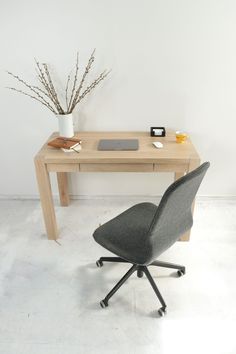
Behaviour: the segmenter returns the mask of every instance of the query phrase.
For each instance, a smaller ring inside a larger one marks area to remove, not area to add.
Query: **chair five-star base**
[[[162,306],[158,311],[159,315],[163,317],[166,312],[166,308],[167,306],[160,292],[149,271],[147,266],[154,266],[168,268],[177,269],[177,276],[181,276],[185,274],[185,267],[181,265],[160,261],[155,261],[146,266],[144,265],[132,264],[131,268],[126,273],[112,289],[100,303],[101,307],[104,308],[108,306],[108,301],[134,272],[136,271],[139,278],[143,278],[143,274],[145,274],[152,287]],[[104,262],[130,263],[124,259],[117,257],[101,257],[96,263],[97,267],[102,267]]]

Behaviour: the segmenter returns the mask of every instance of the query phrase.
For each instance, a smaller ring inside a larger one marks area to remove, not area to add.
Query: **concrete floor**
[[[38,201],[0,201],[0,354],[7,354],[114,354],[118,353],[137,354],[169,354],[173,353],[190,354],[236,354],[236,340],[235,336],[236,320],[236,202],[224,200],[207,200],[197,202],[192,233],[191,242],[185,243],[178,242],[159,259],[186,265],[186,275],[177,279],[171,270],[152,268],[151,272],[168,306],[168,311],[166,317],[158,318],[157,311],[160,305],[146,278],[139,279],[134,274],[110,301],[108,309],[100,309],[99,302],[125,272],[128,266],[124,264],[105,264],[103,268],[97,268],[95,262],[100,256],[110,254],[93,241],[92,235],[94,228],[139,201],[78,200],[72,202],[69,208],[62,208],[57,205],[56,210],[61,233],[58,243],[46,240],[40,205]]]

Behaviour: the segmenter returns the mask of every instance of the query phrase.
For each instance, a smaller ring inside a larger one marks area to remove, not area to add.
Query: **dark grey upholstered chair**
[[[166,310],[166,305],[147,267],[151,265],[156,266],[177,269],[179,277],[185,273],[185,266],[159,261],[155,260],[159,256],[179,239],[181,235],[191,228],[193,224],[192,212],[191,207],[196,194],[203,178],[209,166],[209,162],[205,162],[201,166],[172,183],[164,194],[158,206],[148,202],[137,204],[130,208],[111,220],[96,229],[93,235],[96,242],[119,257],[101,257],[96,263],[98,267],[102,266],[104,261],[113,262],[120,262],[131,263],[132,267],[128,271],[108,294],[99,304],[103,307],[108,307],[108,301],[113,295],[131,275],[133,272],[137,271],[137,276],[141,278],[145,273],[162,306],[158,312],[162,317]]]

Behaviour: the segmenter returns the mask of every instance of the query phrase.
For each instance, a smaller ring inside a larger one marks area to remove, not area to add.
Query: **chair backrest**
[[[210,162],[206,162],[191,172],[182,177],[169,186],[162,198],[155,214],[149,233],[149,242],[151,242],[152,254],[149,259],[154,260],[162,253],[178,240],[181,235],[191,228],[193,223],[192,212],[192,204],[204,176],[210,165]]]

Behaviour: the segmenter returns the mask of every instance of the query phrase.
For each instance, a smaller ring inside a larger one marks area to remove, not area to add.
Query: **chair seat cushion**
[[[139,264],[146,264],[146,262],[150,257],[151,247],[149,243],[148,233],[155,214],[157,210],[157,205],[150,203],[141,203],[135,205],[111,220],[96,229],[93,235],[95,241],[105,248],[117,255],[132,263]]]

